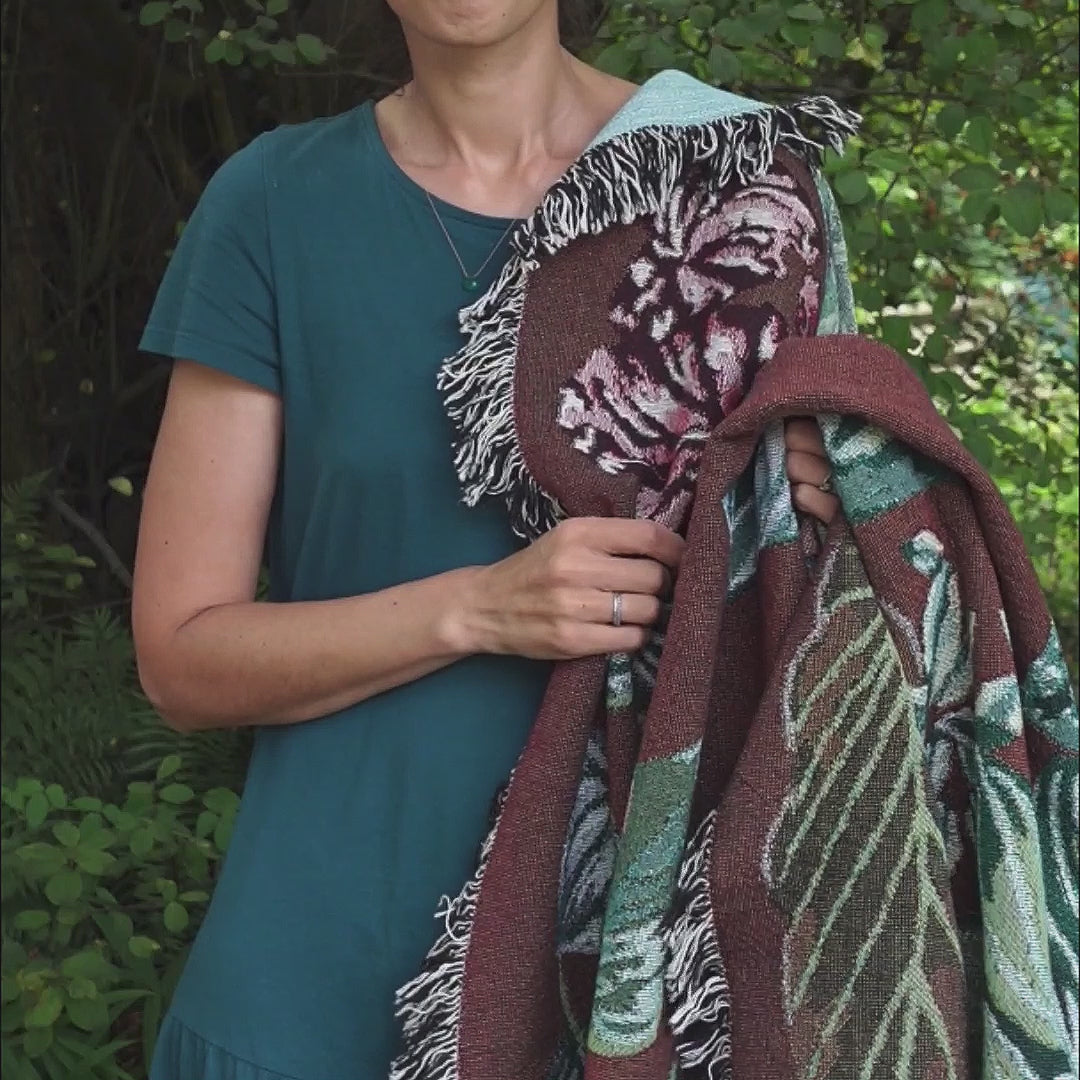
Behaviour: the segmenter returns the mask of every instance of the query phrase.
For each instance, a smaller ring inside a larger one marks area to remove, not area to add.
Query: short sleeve
[[[214,175],[182,233],[161,284],[139,346],[144,351],[199,363],[280,394],[281,380],[275,298],[271,265],[263,159],[265,136],[261,136],[227,160]]]

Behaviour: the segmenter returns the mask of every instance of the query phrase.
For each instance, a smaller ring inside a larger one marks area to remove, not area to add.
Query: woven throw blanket
[[[1077,1076],[1077,711],[1055,631],[1018,533],[994,486],[937,414],[920,383],[892,351],[856,336],[841,228],[818,165],[822,147],[840,148],[858,119],[819,97],[782,112],[667,76],[651,84],[582,157],[514,236],[515,254],[491,292],[462,313],[466,344],[441,372],[466,501],[501,496],[519,534],[532,539],[567,516],[642,516],[683,532],[688,545],[669,609],[643,652],[558,664],[528,743],[497,804],[475,875],[438,913],[444,929],[419,972],[397,995],[404,1037],[393,1080],[953,1080],[978,1077],[1044,1080]],[[785,469],[783,419],[817,416],[844,510],[822,533],[794,512]]]

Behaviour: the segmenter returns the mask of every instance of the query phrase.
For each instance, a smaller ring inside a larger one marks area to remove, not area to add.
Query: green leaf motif
[[[798,536],[798,522],[792,502],[790,485],[786,469],[786,449],[782,422],[769,425],[760,444],[756,457],[754,482],[756,492],[758,523],[760,530],[760,547],[767,548],[789,543]]]
[[[1028,668],[1022,688],[1023,709],[1025,718],[1059,746],[1076,754],[1080,749],[1078,734],[1078,712],[1062,650],[1057,629],[1052,625],[1044,650]]]
[[[1069,1031],[1069,1015],[1062,1007],[1051,970],[1050,935],[1042,873],[1039,830],[1031,788],[1027,782],[992,757],[978,752],[968,766],[976,771],[980,796],[975,820],[983,914],[988,1005],[986,1019],[984,1071],[987,1076],[1039,1080],[1043,1077],[1077,1075],[1076,1047]]]
[[[697,772],[700,743],[671,757],[644,761],[635,768],[625,831],[619,844],[604,923],[601,952],[588,1045],[592,1052],[615,1057],[631,1056],[653,1043],[661,1020],[666,953],[661,926],[670,907],[686,836],[687,816]]]
[[[926,799],[922,737],[896,647],[850,536],[829,554],[818,589],[815,626],[796,653],[786,673],[782,706],[785,738],[794,757],[789,791],[770,833],[762,870],[774,901],[789,918],[784,944],[784,1004],[793,1046],[801,1049],[796,1071],[807,1080],[826,1080],[833,1061],[852,1063],[863,1080],[911,1080],[930,1075],[954,1079],[959,1073],[946,1021],[937,1001],[944,987],[962,980],[960,947],[943,895],[947,887],[945,851]]]
[[[856,418],[826,415],[819,418],[826,449],[834,470],[834,480],[849,521],[860,524],[889,510],[928,489],[938,477],[939,472],[931,463],[879,430]]]

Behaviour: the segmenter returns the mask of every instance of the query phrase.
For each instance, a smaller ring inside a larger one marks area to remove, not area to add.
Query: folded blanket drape
[[[516,254],[491,292],[462,315],[467,344],[442,372],[466,499],[504,496],[517,531],[532,538],[566,516],[612,515],[648,517],[686,534],[687,551],[665,621],[642,653],[558,665],[526,748],[502,794],[473,879],[439,913],[446,929],[397,1001],[405,1035],[393,1080],[706,1080],[1063,1078],[1077,1075],[1077,712],[1060,646],[1022,542],[994,486],[940,418],[918,380],[892,351],[858,337],[836,209],[817,169],[820,146],[838,147],[856,119],[818,98],[785,113],[719,95],[713,118],[682,127],[648,121],[597,141],[514,238]],[[784,467],[783,418],[817,416],[844,511],[822,537],[794,513]]]

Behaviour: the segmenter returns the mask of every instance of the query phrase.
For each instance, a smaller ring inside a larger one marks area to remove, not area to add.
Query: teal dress
[[[369,104],[336,118],[283,128],[262,136],[227,162],[213,178],[173,254],[141,344],[145,350],[204,364],[281,395],[284,411],[283,459],[266,543],[273,601],[319,600],[366,593],[467,565],[490,564],[517,550],[504,510],[494,503],[470,511],[461,504],[451,457],[451,434],[435,383],[439,362],[461,344],[456,312],[470,297],[424,192],[396,167],[380,139]],[[543,663],[504,657],[476,657],[312,723],[260,728],[228,857],[159,1038],[151,1080],[385,1080],[398,1044],[393,992],[416,972],[439,929],[434,916],[441,894],[455,894],[472,872],[494,792],[513,766],[536,714],[550,668]],[[482,264],[509,223],[436,203],[468,269]],[[505,241],[479,282],[485,289],[506,257]]]

